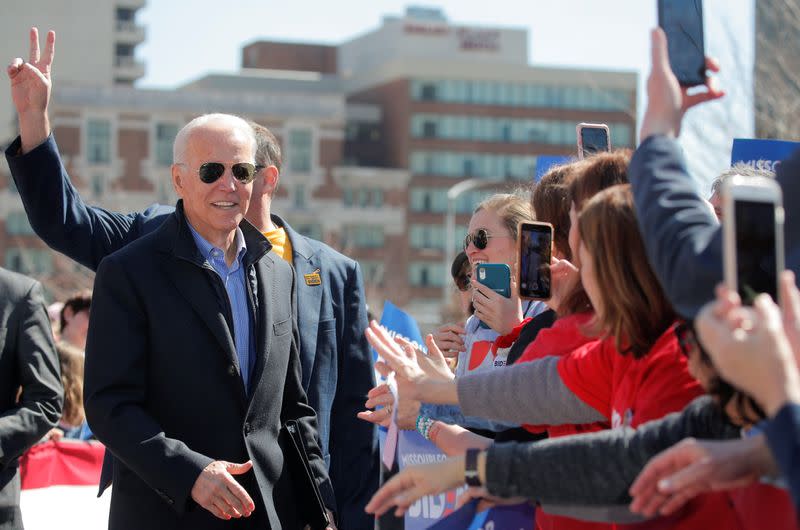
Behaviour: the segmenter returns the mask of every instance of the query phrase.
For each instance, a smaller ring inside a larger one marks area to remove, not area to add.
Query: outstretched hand
[[[22,141],[22,151],[26,152],[42,142],[49,134],[49,125],[47,121],[47,108],[51,91],[51,69],[55,51],[55,31],[48,31],[44,53],[40,53],[38,28],[32,27],[30,31],[29,59],[26,63],[22,58],[16,57],[7,68],[7,74],[10,80],[12,100],[19,116]]]
[[[724,96],[724,92],[718,88],[714,77],[707,77],[704,91],[697,92],[693,87],[681,87],[671,68],[668,52],[667,37],[661,28],[656,28],[651,33],[651,70],[647,83],[647,107],[643,118],[639,141],[644,141],[647,137],[657,134],[663,134],[674,138],[679,135],[683,115],[690,108],[701,103],[718,99]],[[715,59],[706,57],[706,69],[715,73],[719,71],[719,64]]]

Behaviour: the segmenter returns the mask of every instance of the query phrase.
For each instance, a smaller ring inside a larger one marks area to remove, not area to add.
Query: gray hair
[[[173,145],[173,163],[182,163],[185,158],[189,140],[194,131],[198,128],[214,123],[226,124],[234,128],[239,128],[247,133],[251,136],[253,143],[253,151],[255,155],[257,144],[254,132],[249,123],[241,117],[229,114],[219,113],[211,113],[199,116],[195,118],[188,123],[177,133]]]
[[[769,162],[764,160],[757,160],[754,166],[743,162],[738,162],[728,169],[724,170],[712,183],[710,197],[712,197],[720,192],[722,184],[726,179],[732,176],[739,175],[747,177],[760,177],[775,178],[775,173],[770,168]]]

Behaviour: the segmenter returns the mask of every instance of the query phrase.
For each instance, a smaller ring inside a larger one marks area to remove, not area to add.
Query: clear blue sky
[[[273,0],[192,0],[147,0],[147,5],[139,14],[139,22],[147,27],[147,39],[136,53],[147,65],[147,75],[137,86],[171,88],[210,72],[235,73],[241,66],[240,54],[243,45],[259,39],[335,44],[380,26],[383,15],[402,15],[409,4],[441,8],[452,23],[468,25],[521,27],[529,30],[529,56],[531,64],[632,70],[639,73],[639,116],[643,112],[644,86],[649,68],[649,30],[656,25],[656,0],[413,0],[409,2],[390,0],[317,0],[277,2]],[[729,163],[730,140],[734,137],[747,137],[753,134],[750,90],[752,72],[724,68],[734,63],[752,66],[753,0],[704,0],[707,54],[719,57],[723,66],[721,85],[729,94],[725,101],[712,104],[689,114],[682,141],[689,157],[690,168],[701,182],[707,182]]]

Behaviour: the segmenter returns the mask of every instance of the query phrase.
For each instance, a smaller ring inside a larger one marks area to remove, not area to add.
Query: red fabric
[[[495,340],[495,349],[502,348],[510,348],[520,335],[522,329],[534,318],[530,317],[527,317],[510,332],[506,335],[497,337]]]
[[[50,441],[35,445],[20,457],[21,486],[23,490],[59,485],[98,485],[99,483],[104,453],[104,446],[98,442],[84,442],[68,441],[56,442]]]
[[[478,341],[474,342],[470,350],[469,364],[468,369],[470,371],[477,369],[483,363],[493,346],[493,342],[487,341]]]
[[[591,311],[561,318],[557,320],[552,327],[540,330],[534,341],[529,344],[518,361],[518,363],[534,361],[547,356],[562,356],[591,344],[599,344],[598,339],[587,337],[582,333],[582,329],[589,324],[594,315]],[[601,430],[610,427],[606,424],[546,426],[526,424],[522,426],[527,430],[535,433],[547,431],[549,437],[556,437]]]
[[[756,483],[748,487],[731,491],[729,495],[743,527],[747,529],[794,530],[800,528],[795,510],[789,492],[766,484]]]

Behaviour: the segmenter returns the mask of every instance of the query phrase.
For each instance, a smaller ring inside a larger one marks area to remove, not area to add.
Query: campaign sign
[[[573,159],[571,157],[559,155],[539,155],[536,160],[535,182],[538,182],[544,174],[548,172],[552,167],[568,163]]]
[[[777,164],[786,159],[797,149],[800,148],[800,142],[787,141],[783,140],[751,139],[734,139],[733,144],[731,158],[731,165],[741,162],[758,169],[763,169],[775,171]]]
[[[442,518],[454,513],[460,495],[466,491],[466,485],[464,487],[441,494],[423,497],[410,506],[404,517],[404,530],[425,530]],[[438,462],[446,460],[447,456],[443,453],[432,443],[424,438],[417,431],[401,431],[398,439],[397,453],[399,468],[401,470],[408,466]]]
[[[477,513],[478,499],[473,499],[458,510],[429,528],[432,530],[533,530],[535,523],[535,514],[534,507],[528,503],[504,506],[496,506]]]

